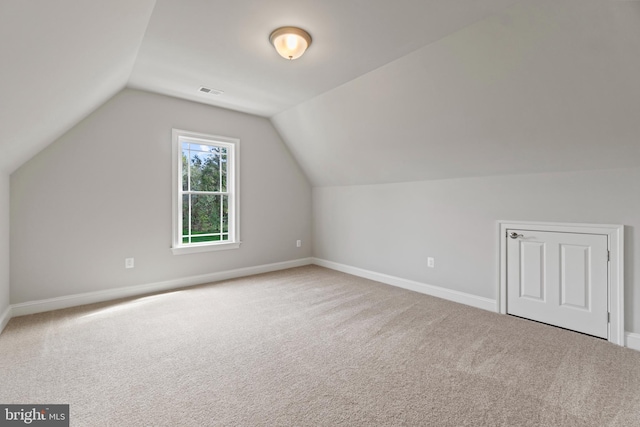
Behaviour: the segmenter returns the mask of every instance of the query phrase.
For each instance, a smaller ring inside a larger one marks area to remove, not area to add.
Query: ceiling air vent
[[[220,95],[224,93],[224,91],[205,87],[200,87],[199,90],[199,92],[206,94],[215,95]]]

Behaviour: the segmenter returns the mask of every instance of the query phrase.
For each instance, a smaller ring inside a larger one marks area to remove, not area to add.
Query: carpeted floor
[[[0,403],[70,403],[71,426],[556,426],[640,426],[640,353],[591,337],[516,318],[491,313],[314,266],[309,266],[112,303],[103,303],[12,319],[0,339]]]

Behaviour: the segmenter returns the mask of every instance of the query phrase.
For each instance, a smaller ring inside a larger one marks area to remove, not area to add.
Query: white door
[[[608,338],[608,239],[606,235],[508,229],[507,234],[507,313],[603,338]]]

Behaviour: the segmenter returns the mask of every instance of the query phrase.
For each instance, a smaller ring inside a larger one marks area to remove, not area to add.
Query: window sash
[[[187,244],[206,243],[214,244],[218,242],[222,243],[229,242],[232,236],[230,232],[229,203],[229,196],[220,195],[213,193],[206,193],[198,192],[198,194],[190,194],[182,193],[180,210],[182,213],[182,222],[180,232],[180,238],[183,245]],[[192,196],[199,196],[201,195],[214,196],[213,202],[214,204],[213,209],[220,209],[216,212],[212,211],[205,212],[204,218],[196,218],[192,212],[193,207],[197,202]],[[198,219],[206,221],[210,226],[206,229],[201,229],[194,230],[194,224]],[[202,240],[203,237],[215,235],[221,237],[216,240]],[[209,223],[210,215],[217,215],[217,220]],[[185,212],[185,201],[188,205]]]
[[[174,229],[173,250],[187,247],[200,246],[228,246],[239,247],[239,214],[237,204],[238,199],[237,176],[237,152],[240,142],[236,139],[212,136],[174,130],[174,162]],[[217,167],[217,184],[213,187],[225,191],[192,190],[192,162],[192,152],[201,153],[213,153]],[[191,211],[193,204],[192,196],[216,196],[221,197],[217,203],[220,209],[218,222],[213,224],[213,229],[197,234],[192,229],[193,215]],[[198,149],[191,150],[191,145],[187,146],[187,163],[183,165],[183,154],[184,144],[193,144],[211,147],[216,147],[216,150]],[[187,231],[184,227],[183,211],[184,205],[183,200],[184,196],[189,196],[188,224]],[[210,240],[203,242],[194,242],[193,239],[219,236],[219,240]],[[182,174],[187,166],[186,177]],[[185,179],[187,189],[185,190]]]

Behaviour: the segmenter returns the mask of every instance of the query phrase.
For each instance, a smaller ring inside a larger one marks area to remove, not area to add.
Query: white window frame
[[[171,249],[174,255],[233,249],[239,248],[241,243],[240,239],[239,186],[239,155],[240,143],[239,139],[192,132],[173,128],[172,133],[173,160],[172,175],[173,245]],[[182,141],[202,141],[204,144],[224,146],[227,150],[227,183],[229,222],[228,227],[229,239],[225,241],[218,241],[183,244],[182,239]]]

